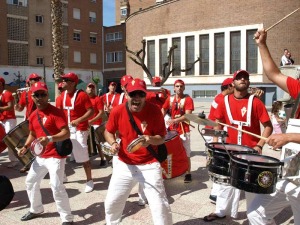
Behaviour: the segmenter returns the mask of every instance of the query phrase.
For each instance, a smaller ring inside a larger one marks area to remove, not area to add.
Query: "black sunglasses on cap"
[[[47,93],[43,93],[37,94],[39,93],[35,93],[31,95],[36,98],[43,98],[47,97]]]
[[[128,93],[128,94],[130,98],[134,98],[134,97],[138,96],[142,98],[146,97],[146,93],[142,91],[135,91]]]
[[[32,81],[40,81],[42,79],[40,78],[32,78],[28,80]]]
[[[67,78],[63,78],[62,81],[63,82],[75,82],[72,80]]]

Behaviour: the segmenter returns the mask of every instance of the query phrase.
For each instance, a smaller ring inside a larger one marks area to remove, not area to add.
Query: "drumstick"
[[[284,20],[288,18],[290,16],[296,12],[300,9],[300,7],[298,8],[292,12],[281,19],[266,29],[265,32],[266,32],[273,28]],[[255,37],[252,38],[255,39]]]
[[[219,122],[217,122],[218,124],[229,127],[236,130],[246,133],[252,136],[256,137],[260,139],[267,140],[267,138],[256,134],[252,133],[251,132],[240,129],[233,126],[231,126],[227,124]]]
[[[186,121],[182,121],[185,123],[194,128],[196,127],[194,126],[188,122]]]

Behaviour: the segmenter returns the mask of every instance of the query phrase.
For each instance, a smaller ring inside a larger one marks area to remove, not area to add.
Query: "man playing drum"
[[[111,152],[119,155],[113,159],[113,171],[108,190],[105,202],[106,223],[109,225],[114,224],[118,224],[121,218],[124,207],[131,190],[137,183],[142,186],[149,203],[149,206],[151,210],[153,223],[156,225],[161,224],[168,225],[172,224],[172,215],[166,195],[162,176],[160,163],[156,159],[146,148],[149,144],[154,148],[158,145],[163,144],[166,131],[163,117],[158,107],[146,101],[146,84],[143,80],[135,79],[128,83],[126,88],[128,93],[127,99],[127,103],[119,105],[112,110],[106,125],[105,136],[106,140],[111,146]],[[130,143],[138,138],[137,132],[133,127],[129,119],[129,114],[131,114],[138,128],[143,134],[144,141],[142,146],[135,151],[131,153],[126,149]],[[121,140],[120,144],[117,143],[115,134],[118,130]],[[128,113],[126,107],[128,106]]]
[[[248,71],[243,70],[239,70],[234,73],[233,78],[234,93],[229,95],[225,96],[224,101],[220,103],[214,114],[217,122],[223,122],[229,125],[233,125],[237,128],[259,135],[261,134],[260,123],[263,125],[264,129],[262,133],[262,137],[268,137],[272,132],[272,125],[267,111],[263,103],[259,99],[248,93],[248,89],[250,84]],[[240,190],[229,185],[221,184],[217,197],[216,204],[216,211],[204,217],[204,221],[209,222],[218,219],[225,218],[227,214],[236,219],[238,215],[238,206],[240,195]],[[265,140],[247,134],[228,127],[228,135],[226,142],[230,144],[236,144],[250,147],[261,153]],[[215,128],[219,130],[222,130],[221,124]],[[218,141],[218,138],[214,137],[214,142]]]
[[[300,186],[299,182],[295,182],[288,179],[282,179],[276,183],[276,189],[275,193],[270,194],[256,195],[251,201],[247,202],[247,214],[250,224],[255,225],[260,225],[275,224],[274,217],[282,211],[286,206],[291,206],[293,213],[295,225],[300,225]],[[291,77],[283,75],[274,62],[269,51],[266,43],[267,33],[264,29],[261,29],[256,32],[255,36],[256,42],[259,48],[265,73],[270,80],[282,89],[287,92],[295,99],[300,92],[300,85],[299,81]],[[300,144],[300,133],[289,133],[287,134],[273,134],[267,139],[267,143],[275,149],[279,148],[291,142]],[[299,119],[299,107],[295,117],[295,118]],[[297,149],[298,153],[299,158],[299,149]],[[295,169],[299,171],[299,167]]]
[[[116,90],[117,84],[114,82],[110,82],[109,87],[108,85],[109,92],[103,95],[102,94],[102,98],[104,105],[104,110],[108,117],[113,108],[119,104],[119,100],[120,94],[116,92]]]
[[[17,123],[15,114],[14,105],[14,99],[11,92],[7,90],[5,90],[5,81],[1,76],[0,79],[0,126],[4,127],[6,133],[7,133],[16,126]],[[7,166],[10,167],[14,167],[18,164],[18,160],[16,156],[14,154],[11,149],[8,148],[8,152],[9,160],[12,162]]]
[[[174,89],[175,95],[171,96],[167,99],[162,107],[162,111],[163,115],[166,115],[167,111],[170,110],[171,118],[165,122],[169,126],[168,130],[176,130],[180,136],[187,154],[189,166],[184,179],[184,183],[188,183],[192,181],[191,170],[191,166],[190,155],[191,151],[190,138],[190,131],[189,124],[185,122],[186,120],[183,114],[191,114],[194,109],[193,99],[189,96],[184,93],[185,88],[185,84],[183,80],[178,79],[174,83]]]
[[[35,140],[43,146],[43,150],[39,156],[37,156],[32,165],[26,178],[26,187],[28,196],[30,203],[30,210],[21,219],[21,221],[27,221],[40,216],[44,211],[40,189],[40,184],[43,178],[49,173],[50,179],[50,183],[54,199],[56,203],[57,209],[63,224],[72,224],[73,220],[73,216],[71,212],[68,195],[63,184],[63,179],[65,168],[66,157],[61,156],[56,152],[55,142],[67,139],[70,135],[67,122],[62,111],[48,103],[48,89],[45,83],[38,82],[31,86],[32,99],[38,108],[29,116],[29,128],[30,132],[24,146],[20,149],[19,156],[22,157],[26,152],[28,148]],[[47,136],[40,123],[46,128],[51,136]]]
[[[87,142],[88,134],[88,120],[93,114],[94,110],[91,102],[87,94],[83,91],[76,89],[79,80],[77,75],[71,72],[62,76],[63,88],[65,90],[61,95],[62,100],[60,105],[56,105],[58,108],[63,109],[66,117],[68,121],[73,147],[73,153],[76,163],[83,163],[83,165],[87,180],[85,190],[86,193],[93,191],[94,185],[92,177],[91,168],[91,164],[89,158]]]

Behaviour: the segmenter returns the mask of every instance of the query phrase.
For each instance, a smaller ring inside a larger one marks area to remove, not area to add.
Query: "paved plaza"
[[[246,204],[244,194],[242,195],[239,210],[239,218],[234,220],[230,218],[219,220],[209,223],[204,222],[202,218],[215,210],[215,205],[208,198],[211,189],[212,183],[209,179],[206,164],[206,156],[204,144],[204,140],[199,133],[196,124],[192,123],[195,127],[191,131],[192,149],[191,161],[192,163],[192,172],[193,182],[187,184],[183,182],[183,176],[167,180],[165,180],[165,186],[173,217],[173,223],[177,225],[220,224],[230,224],[234,225],[239,224],[247,225],[248,223],[246,216]],[[105,224],[104,202],[112,170],[111,165],[104,168],[99,168],[100,158],[95,156],[91,158],[92,172],[94,178],[95,188],[93,192],[89,193],[84,193],[85,183],[85,176],[83,167],[77,163],[67,161],[66,170],[69,181],[65,184],[69,197],[75,224]],[[41,190],[45,211],[41,217],[25,222],[19,220],[29,209],[29,202],[25,188],[25,183],[26,174],[18,173],[21,168],[21,163],[14,168],[7,168],[8,162],[7,152],[0,153],[0,175],[6,175],[11,181],[15,191],[15,195],[13,200],[7,208],[0,212],[0,225],[27,224],[33,225],[52,224],[61,224],[52,195],[49,183],[49,178],[46,177],[41,184]],[[121,225],[143,225],[152,224],[151,214],[148,204],[144,207],[138,206],[137,185],[132,191],[128,199],[124,210]],[[291,208],[287,208],[276,217],[277,224],[294,224]],[[208,114],[209,108],[209,103],[195,103],[196,107],[195,114],[204,111]],[[263,154],[275,157],[279,157],[280,152],[271,151],[265,145]],[[18,114],[18,122],[21,122],[21,114]],[[200,125],[200,129],[204,126]]]

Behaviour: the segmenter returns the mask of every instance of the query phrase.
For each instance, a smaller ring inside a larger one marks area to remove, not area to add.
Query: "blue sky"
[[[103,26],[111,26],[115,25],[115,0],[103,0]]]

